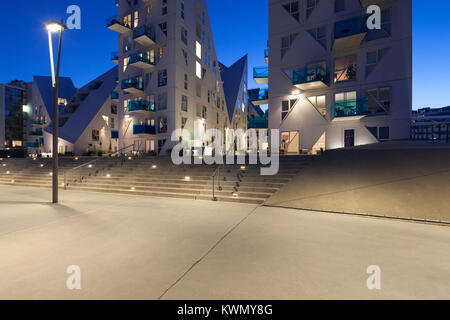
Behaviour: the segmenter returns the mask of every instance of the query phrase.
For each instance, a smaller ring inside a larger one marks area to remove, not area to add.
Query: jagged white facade
[[[229,118],[222,81],[206,4],[206,0],[178,0],[136,1],[118,0],[118,16],[108,21],[108,28],[119,33],[119,46],[118,50],[119,80],[119,139],[120,149],[132,148],[137,151],[165,154],[176,143],[171,141],[171,135],[174,130],[183,128],[191,132],[191,139],[196,139],[194,132],[201,136],[206,129],[215,128],[225,132],[233,120]]]
[[[280,143],[286,153],[315,152],[321,149],[333,149],[375,143],[385,140],[406,139],[410,136],[412,93],[412,0],[361,0],[293,1],[269,0],[269,7],[269,128],[281,130]],[[368,30],[365,16],[366,9],[370,4],[379,5],[381,9],[381,30]]]

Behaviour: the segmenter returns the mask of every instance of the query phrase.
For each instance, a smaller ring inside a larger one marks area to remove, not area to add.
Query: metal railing
[[[223,171],[224,169],[224,165],[222,164],[223,165],[218,165],[217,169],[215,171],[212,176],[212,201],[216,201],[218,200],[215,194],[216,189],[215,184],[216,179],[217,177],[218,185],[218,190],[220,191],[224,190],[223,189],[221,185],[221,170],[223,175],[224,175]]]
[[[83,173],[82,169],[86,168],[92,168],[94,163],[98,162],[98,161],[103,158],[99,157],[98,158],[71,169],[68,170],[64,170],[63,175],[64,173],[64,190],[67,190],[68,184],[67,179],[69,175],[73,173],[73,176],[79,177],[79,183],[82,183],[83,179]],[[75,182],[77,181],[76,179]]]

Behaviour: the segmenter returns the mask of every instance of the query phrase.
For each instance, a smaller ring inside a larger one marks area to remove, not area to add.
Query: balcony
[[[27,142],[27,147],[30,148],[39,148],[39,143],[37,142]]]
[[[254,81],[259,84],[267,84],[268,82],[269,76],[269,72],[268,67],[255,67],[253,71]]]
[[[293,85],[302,90],[312,90],[325,88],[329,86],[329,78],[327,72],[325,68],[319,65],[315,66],[309,67],[293,70]]]
[[[130,78],[122,80],[121,88],[125,91],[134,94],[138,94],[142,93],[144,89],[143,84],[142,78]]]
[[[114,91],[112,92],[111,93],[111,100],[118,100],[119,98],[119,93],[115,91]]]
[[[253,104],[258,106],[260,105],[264,105],[269,103],[269,94],[268,89],[250,89],[252,90],[248,90],[249,98],[249,99]]]
[[[35,119],[31,121],[31,124],[37,126],[42,126],[46,125],[46,121],[43,119]]]
[[[149,47],[155,45],[156,43],[156,38],[154,29],[151,27],[144,25],[133,30],[133,39],[140,44],[145,47]]]
[[[337,118],[359,117],[361,118],[368,115],[368,98],[362,98],[360,99],[352,99],[346,100],[336,101],[334,105],[334,117]]]
[[[391,3],[393,1],[391,0],[360,0],[361,6],[365,9],[371,5],[376,5],[381,6],[385,4]]]
[[[113,62],[118,63],[119,57],[119,56],[118,52],[111,52],[111,56],[110,54],[111,60]]]
[[[156,63],[155,58],[155,57],[147,53],[139,52],[129,56],[129,60],[128,65],[136,67],[147,71],[155,68]]]
[[[116,15],[112,16],[113,17],[108,18],[106,23],[108,29],[115,31],[121,34],[125,34],[131,31],[131,25],[127,24],[121,19]]]
[[[119,131],[117,130],[111,130],[111,139],[118,139],[119,137]]]
[[[137,100],[133,101],[129,101],[128,107],[128,111],[131,112],[141,113],[154,112],[156,111],[155,107],[155,103],[151,101],[141,100]]]
[[[367,15],[362,15],[364,16],[359,16],[335,23],[334,40],[333,49],[333,53],[344,53],[359,48],[362,41],[365,37],[368,31],[367,26]]]
[[[34,130],[29,132],[29,136],[36,136],[40,137],[43,136],[43,131],[41,130]]]
[[[153,125],[151,125],[146,123],[144,124],[134,124],[133,127],[133,135],[144,136],[149,136],[156,135],[156,127]]]
[[[264,50],[264,55],[266,63],[269,63],[269,50],[267,49]]]

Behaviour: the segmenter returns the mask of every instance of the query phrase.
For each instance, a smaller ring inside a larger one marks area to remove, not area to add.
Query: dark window
[[[345,0],[335,0],[335,13],[336,13],[340,12],[345,11]]]

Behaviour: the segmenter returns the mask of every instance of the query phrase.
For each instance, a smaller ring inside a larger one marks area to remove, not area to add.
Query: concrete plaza
[[[450,299],[450,227],[443,226],[264,207],[254,205],[116,195],[67,191],[61,193],[61,205],[52,205],[44,200],[50,198],[50,189],[0,186],[0,299],[408,299]],[[374,264],[381,268],[381,290],[369,291],[366,286],[366,268]],[[81,290],[68,290],[66,268],[74,264],[81,268]]]

